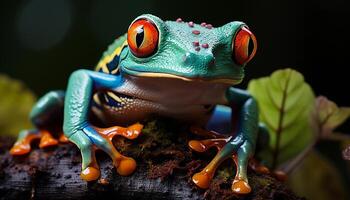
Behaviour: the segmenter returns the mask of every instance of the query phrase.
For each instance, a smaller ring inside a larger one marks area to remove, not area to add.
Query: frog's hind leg
[[[233,148],[236,146],[234,144],[238,142],[241,138],[236,138],[232,140],[232,136],[223,135],[213,131],[209,131],[196,127],[191,127],[191,132],[197,135],[213,138],[212,139],[198,140],[191,140],[189,143],[190,148],[198,152],[204,152],[213,147],[217,148],[218,152],[212,161],[200,172],[195,174],[192,179],[195,184],[201,188],[208,188],[218,166],[225,160],[231,157],[236,165],[236,174],[232,184],[232,189],[235,193],[240,194],[246,194],[250,192],[252,187],[248,184],[247,171],[247,166],[249,165],[251,169],[257,172],[262,174],[266,174],[270,173],[269,169],[259,163],[256,159],[252,157],[253,147],[248,141],[244,142],[238,150]],[[264,136],[258,139],[262,140],[266,140],[265,136],[269,136],[267,130],[263,124],[259,124],[259,135]],[[237,152],[233,154],[232,152]]]
[[[33,140],[40,139],[39,147],[43,148],[56,145],[58,144],[58,140],[55,139],[49,131],[49,129],[54,126],[60,126],[62,122],[63,115],[64,93],[63,91],[53,91],[48,93],[38,100],[38,101],[34,106],[30,114],[30,119],[36,128],[32,130],[23,130],[21,131],[17,140],[13,147],[11,148],[10,153],[13,155],[23,155],[29,153],[31,149],[31,144]],[[62,133],[59,139],[59,141],[66,141]]]
[[[10,151],[11,155],[23,155],[29,153],[31,149],[31,142],[36,139],[40,139],[40,133],[36,130],[22,130],[20,132],[17,140],[13,147],[12,147]]]
[[[194,129],[192,127],[192,132],[198,135],[205,136],[211,139],[201,140],[193,140],[189,142],[189,146],[194,150],[198,152],[203,152],[212,147],[217,147],[218,152],[208,165],[200,172],[195,174],[192,179],[195,184],[201,188],[208,188],[218,166],[226,159],[233,159],[236,165],[236,174],[232,186],[233,191],[238,194],[246,194],[252,191],[248,183],[247,174],[247,169],[248,163],[253,154],[255,146],[256,145],[250,141],[254,141],[254,139],[245,139],[243,135],[239,134],[240,125],[235,117],[238,114],[232,115],[232,109],[225,106],[218,106],[214,109],[213,113],[206,126],[206,130],[198,128]],[[251,123],[250,132],[253,133],[258,131],[257,123]],[[229,135],[225,135],[222,133],[230,133]]]
[[[202,152],[207,151],[210,147],[215,147],[218,149],[218,153],[216,155],[208,165],[200,172],[195,174],[192,178],[193,182],[199,187],[204,189],[208,188],[213,177],[219,165],[225,160],[231,157],[235,161],[237,171],[232,185],[232,189],[235,193],[240,194],[245,194],[250,193],[251,189],[248,183],[247,174],[246,167],[247,169],[248,162],[251,156],[252,149],[252,145],[247,142],[243,143],[240,149],[235,149],[236,147],[235,143],[239,142],[240,138],[232,139],[232,136],[225,137],[214,132],[209,132],[208,130],[207,135],[211,135],[215,139],[208,139],[199,141],[197,140],[193,140],[189,142],[189,146],[194,150],[198,152]],[[202,130],[201,136],[205,130]],[[199,133],[198,129],[195,133]],[[234,154],[231,152],[237,152]]]

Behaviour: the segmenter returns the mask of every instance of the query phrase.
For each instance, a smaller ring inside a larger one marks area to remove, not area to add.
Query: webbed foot
[[[31,143],[35,140],[40,139],[39,147],[41,148],[45,148],[53,146],[55,146],[60,142],[65,142],[62,138],[61,140],[62,135],[59,140],[55,139],[49,131],[45,130],[24,130],[20,132],[18,139],[11,149],[10,152],[11,155],[24,155],[30,152],[31,150]]]
[[[78,131],[69,138],[73,142],[78,146],[81,151],[82,157],[82,167],[81,178],[86,181],[92,181],[98,179],[100,175],[100,170],[98,164],[96,160],[95,151],[100,149],[108,154],[112,158],[114,165],[116,169],[119,174],[125,176],[129,175],[135,171],[136,167],[136,163],[134,159],[123,155],[117,151],[112,142],[114,136],[119,135],[129,139],[135,139],[140,135],[143,125],[137,123],[126,128],[122,127],[116,126],[108,128],[100,128],[88,126],[80,131]]]
[[[231,189],[237,194],[247,194],[251,192],[251,188],[248,182],[247,173],[247,168],[248,162],[253,152],[253,148],[251,144],[241,136],[239,135],[235,137],[222,135],[211,131],[207,131],[202,129],[193,127],[191,130],[195,134],[203,136],[211,137],[211,139],[201,140],[191,140],[189,143],[190,148],[198,152],[204,152],[213,147],[217,148],[218,152],[211,162],[200,172],[193,175],[192,179],[195,184],[199,187],[204,189],[208,188],[218,166],[225,160],[229,158],[233,159],[236,166],[236,175],[233,181]],[[265,167],[259,166],[255,163],[256,169],[259,169],[261,171],[266,171]]]

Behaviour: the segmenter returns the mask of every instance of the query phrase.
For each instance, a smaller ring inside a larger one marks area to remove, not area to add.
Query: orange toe
[[[61,134],[59,138],[59,142],[64,143],[68,143],[69,141],[69,139],[63,134]]]
[[[93,181],[98,179],[100,175],[100,170],[93,167],[88,167],[82,171],[80,175],[81,178],[86,181]]]
[[[242,180],[234,180],[232,186],[232,191],[236,193],[237,194],[247,194],[251,192],[251,188],[248,183]]]
[[[11,148],[10,153],[12,155],[23,155],[29,153],[31,149],[30,144],[17,143]]]
[[[207,150],[206,146],[201,143],[200,141],[196,140],[191,140],[190,142],[189,140],[188,146],[189,144],[190,148],[198,152],[205,152]]]
[[[119,164],[117,168],[117,172],[121,175],[123,176],[127,176],[131,174],[135,171],[136,167],[136,161],[132,158],[131,158],[126,157],[122,159]]]
[[[50,133],[46,131],[43,131],[41,140],[40,141],[39,147],[41,148],[45,148],[50,146],[54,146],[58,144],[58,141],[52,137]]]
[[[209,187],[211,179],[212,179],[212,176],[209,174],[204,172],[200,172],[193,175],[195,176],[192,177],[192,181],[199,187],[203,189],[207,189]]]
[[[139,123],[136,123],[132,125],[128,127],[127,126],[127,130],[126,135],[128,139],[133,139],[137,138],[140,134],[143,127],[143,125]]]
[[[270,172],[270,171],[267,167],[263,166],[260,166],[255,169],[255,170],[257,173],[264,174],[269,174]]]
[[[273,172],[273,174],[276,178],[277,179],[280,181],[284,181],[283,182],[287,180],[288,178],[287,174],[284,172],[280,170],[277,170]]]

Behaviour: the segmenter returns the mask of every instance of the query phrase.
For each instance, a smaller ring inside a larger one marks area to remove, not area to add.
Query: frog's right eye
[[[256,39],[254,35],[248,28],[244,26],[239,30],[235,36],[232,41],[232,51],[233,55],[232,56],[234,61],[239,65],[243,65],[249,62],[254,56],[256,52],[257,48],[257,43]]]
[[[146,19],[140,19],[136,21],[129,27],[129,29],[127,35],[127,41],[130,49],[133,54],[137,57],[142,57],[140,58],[148,57],[152,55],[156,52],[158,47],[159,33],[157,28],[155,24],[152,22]]]

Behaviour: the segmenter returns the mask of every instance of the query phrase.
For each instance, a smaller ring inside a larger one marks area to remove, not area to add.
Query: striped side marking
[[[118,66],[119,62],[119,56],[121,52],[122,49],[127,45],[127,41],[124,41],[124,42],[121,46],[116,48],[113,52],[112,54],[106,55],[100,60],[95,69],[95,71],[98,71],[110,74],[117,74],[119,70],[117,66]]]
[[[108,106],[114,108],[122,108],[129,105],[127,104],[134,99],[132,98],[134,97],[126,96],[128,95],[119,94],[109,91],[105,92],[101,92],[94,95],[94,97],[95,103],[101,105],[95,107],[101,108],[102,105]],[[95,100],[96,97],[99,100]]]
[[[125,40],[122,45],[116,48],[115,49],[111,54],[105,54],[103,58],[100,60],[95,69],[95,71],[97,71],[110,74],[117,74],[119,71],[118,65],[119,63],[119,56],[122,50],[126,45],[127,47],[127,41]],[[101,108],[101,106],[105,105],[117,108],[122,108],[125,103],[122,99],[118,97],[115,93],[111,92],[104,92],[102,93],[98,93],[93,95],[94,106],[97,108]]]
[[[112,92],[107,92],[107,95],[111,98],[112,98],[116,101],[122,103],[124,102],[117,96],[117,95]]]

